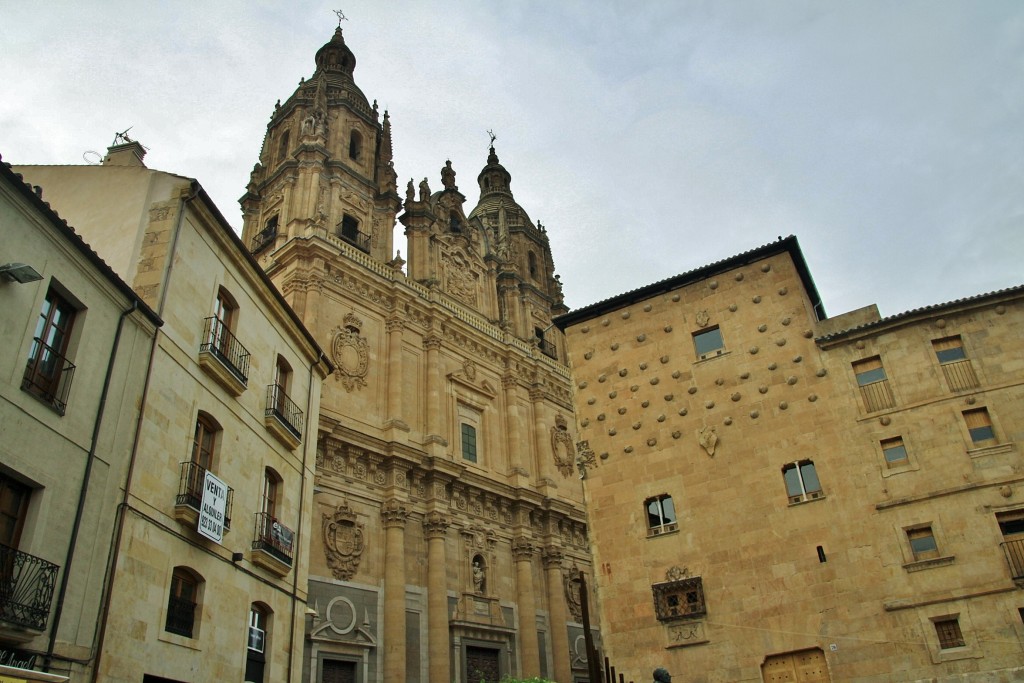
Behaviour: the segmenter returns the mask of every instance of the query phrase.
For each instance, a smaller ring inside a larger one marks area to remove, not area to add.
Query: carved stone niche
[[[364,549],[364,525],[358,522],[355,512],[348,506],[347,502],[342,502],[332,514],[322,514],[322,534],[326,561],[336,579],[350,580],[357,572]]]

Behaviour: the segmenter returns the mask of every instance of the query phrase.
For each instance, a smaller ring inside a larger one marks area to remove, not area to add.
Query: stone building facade
[[[112,148],[101,166],[18,166],[81,231],[110,265],[164,321],[135,377],[140,394],[131,407],[139,418],[120,420],[115,429],[129,444],[124,479],[102,491],[116,514],[111,546],[92,558],[98,572],[112,556],[111,574],[97,617],[76,615],[82,628],[95,629],[86,658],[99,681],[297,681],[302,672],[301,650],[305,635],[308,544],[314,533],[312,511],[319,388],[334,367],[195,180],[146,168],[141,145],[130,141]]]
[[[1024,288],[1014,288],[881,319],[873,306],[828,319],[795,238],[791,237],[567,314],[555,322],[565,330],[574,377],[577,415],[605,653],[626,676],[642,681],[658,665],[687,681],[1012,681],[1024,677],[1024,473],[1019,444],[1024,435]]]
[[[0,254],[0,349],[0,520],[0,679],[11,681],[47,681],[84,680],[90,675],[119,495],[127,474],[132,444],[132,435],[154,337],[161,320],[44,201],[41,195],[5,164],[0,164],[0,225],[4,226]]]
[[[352,79],[356,60],[339,30],[315,55],[315,73],[275,108],[242,204],[243,240],[337,367],[322,389],[314,495],[303,680],[443,683],[498,679],[505,674],[544,675],[566,682],[586,673],[577,574],[591,572],[582,489],[574,464],[575,421],[562,339],[551,318],[565,311],[545,232],[512,197],[511,176],[492,149],[478,178],[480,200],[468,207],[450,162],[441,169],[440,190],[432,191],[427,178],[400,191],[392,159],[390,118],[367,99]],[[392,251],[396,217],[408,238],[407,262]]]

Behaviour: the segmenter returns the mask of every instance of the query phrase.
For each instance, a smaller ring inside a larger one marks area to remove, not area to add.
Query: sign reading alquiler
[[[221,544],[223,536],[228,486],[224,482],[207,470],[205,476],[202,500],[197,529],[198,533],[211,540]]]

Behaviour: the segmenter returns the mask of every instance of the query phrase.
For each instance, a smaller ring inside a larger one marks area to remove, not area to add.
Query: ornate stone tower
[[[246,193],[240,200],[244,215],[243,240],[256,253],[278,246],[291,238],[317,236],[345,241],[379,261],[389,260],[392,253],[392,230],[400,204],[392,161],[390,126],[387,112],[380,116],[375,101],[372,107],[352,78],[356,60],[338,27],[332,39],[315,53],[316,70],[309,80],[303,79],[291,97],[274,108],[258,161],[253,169]]]
[[[509,175],[493,149],[479,177],[481,200],[468,214],[450,162],[441,171],[441,191],[431,192],[427,179],[408,183],[401,220],[408,238],[408,264],[392,254],[392,234],[402,202],[396,191],[387,113],[381,119],[351,78],[356,60],[339,31],[316,54],[316,70],[273,115],[243,203],[245,218],[243,238],[301,320],[330,355],[337,372],[322,387],[320,415],[307,417],[319,430],[310,538],[298,540],[309,554],[308,623],[304,664],[308,681],[354,680],[366,683],[443,683],[499,680],[506,674],[571,681],[585,674],[578,575],[593,574],[587,542],[582,487],[575,465],[572,390],[561,336],[551,317],[565,311],[546,236],[511,195]],[[296,462],[297,471],[315,464]]]

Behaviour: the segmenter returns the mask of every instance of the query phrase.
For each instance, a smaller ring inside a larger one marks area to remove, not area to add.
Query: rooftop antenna
[[[115,132],[114,140],[112,145],[126,144],[134,141],[128,136],[129,131],[134,127],[130,126],[129,128],[122,132]]]
[[[341,24],[342,20],[349,20],[345,16],[342,10],[331,10],[337,15],[338,21],[338,28],[341,28]]]

